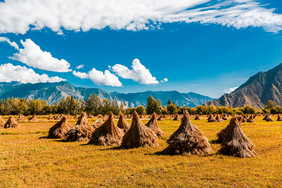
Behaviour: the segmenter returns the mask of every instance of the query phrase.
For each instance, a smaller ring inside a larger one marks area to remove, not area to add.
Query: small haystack
[[[82,113],[75,126],[66,133],[66,141],[89,141],[87,140],[91,139],[92,131],[93,133],[95,129],[90,125],[86,117],[86,114],[84,113]]]
[[[247,122],[251,123],[255,123],[255,121],[253,115],[249,115],[251,116],[247,119]]]
[[[278,113],[277,120],[278,121],[282,121],[282,119],[280,115]]]
[[[49,120],[53,120],[54,119],[52,115],[50,113],[48,119]]]
[[[217,120],[212,116],[214,115],[210,115],[208,118],[208,122],[217,122]]]
[[[106,146],[119,145],[121,144],[124,133],[124,131],[116,126],[114,122],[114,118],[112,113],[112,111],[103,125],[102,125],[93,132],[92,137],[88,144],[101,145]]]
[[[230,120],[230,123],[226,128],[222,145],[221,149],[217,152],[220,154],[244,158],[249,157],[253,157],[257,155],[255,151],[254,150],[254,146],[244,133],[242,129],[241,128],[240,123],[236,117]]]
[[[180,118],[178,114],[177,113],[173,120],[176,121],[180,120]]]
[[[124,131],[126,133],[130,128],[130,124],[126,122],[126,121],[122,112],[120,112],[119,119],[117,126],[118,127]]]
[[[273,121],[272,117],[270,117],[272,116],[268,114],[264,120],[268,122],[271,121]]]
[[[26,119],[24,115],[20,114],[19,115],[17,119],[17,121],[25,121]]]
[[[153,130],[158,137],[160,137],[164,135],[164,134],[160,128],[159,129],[157,121],[157,117],[156,113],[153,113],[152,117],[151,118],[147,124],[145,126]]]
[[[148,147],[153,147],[158,146],[157,137],[155,133],[154,133],[152,129],[146,127],[141,121],[137,113],[138,112],[134,112],[131,126],[127,133],[124,135],[121,146],[119,147],[129,149],[129,148]]]
[[[54,118],[54,120],[60,120],[62,116],[58,115],[57,114]]]
[[[163,121],[163,119],[162,115],[160,115],[157,120],[158,121]]]
[[[4,128],[15,128],[19,126],[18,122],[12,117],[14,116],[11,116],[4,125]]]
[[[66,116],[63,116],[62,119],[49,129],[49,133],[47,137],[50,138],[59,138],[64,139],[66,134],[72,127],[72,126],[68,121],[68,120]]]
[[[37,117],[36,119],[36,114],[35,114],[28,119],[30,121],[38,121]]]
[[[222,117],[223,120],[228,120],[228,116],[225,114],[223,114]]]
[[[197,116],[193,119],[196,120],[200,120],[200,116],[199,115],[195,115]]]
[[[215,119],[216,119],[217,122],[223,122],[223,118],[222,120],[221,116],[217,115]]]
[[[3,127],[4,127],[5,123],[4,119],[3,121],[1,114],[0,116],[0,128]]]
[[[96,129],[102,125],[103,123],[103,117],[102,116],[98,116],[97,120],[92,124],[92,126],[95,130]]]
[[[192,154],[194,155],[209,154],[212,150],[208,141],[208,140],[198,128],[198,127],[192,124],[190,120],[189,113],[186,111],[184,111],[184,115],[182,119],[181,124],[177,131],[174,132],[170,137],[167,142],[170,145],[162,151],[163,154],[174,155],[183,155]]]

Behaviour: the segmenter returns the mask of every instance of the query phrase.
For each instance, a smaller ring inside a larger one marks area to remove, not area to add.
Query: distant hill
[[[248,79],[248,81],[243,84],[233,92],[229,94],[224,94],[223,96],[216,100],[205,103],[204,105],[227,106],[238,107],[242,107],[246,105],[250,105],[256,108],[263,108],[270,99],[278,105],[282,106],[282,63],[267,72],[260,72],[254,75]]]
[[[66,82],[48,83],[25,84],[21,84],[13,82],[11,83],[0,83],[0,99],[5,99],[9,97],[14,97],[30,99],[42,99],[46,100],[50,104],[54,104],[58,101],[60,101],[65,97],[69,96],[73,96],[78,99],[86,100],[90,94],[94,95],[95,94],[102,100],[106,98],[111,101],[115,100],[119,105],[122,101],[127,107],[135,107],[141,105],[145,106],[147,102],[147,98],[151,95],[156,99],[160,99],[163,105],[166,105],[169,97],[173,101],[180,106],[184,106],[193,107],[214,99],[209,97],[194,93],[182,93],[175,91],[148,91],[144,92],[132,93],[127,94],[115,92],[111,93],[105,91],[97,88],[88,88],[76,87]]]

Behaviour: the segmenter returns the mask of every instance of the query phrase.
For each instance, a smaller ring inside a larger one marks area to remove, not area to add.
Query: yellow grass
[[[159,122],[159,126],[165,134],[164,138],[159,139],[160,146],[156,148],[144,148],[125,150],[112,149],[112,147],[107,147],[88,145],[84,142],[62,142],[59,140],[40,138],[48,135],[48,129],[58,121],[52,121],[44,120],[46,117],[38,117],[40,121],[31,123],[27,121],[21,123],[21,127],[14,129],[0,129],[0,187],[95,187],[99,186],[108,187],[133,187],[131,186],[161,187],[277,187],[281,186],[281,164],[282,122],[266,122],[262,121],[260,116],[254,124],[246,123],[242,125],[243,130],[255,145],[259,157],[246,159],[217,155],[216,151],[220,148],[219,144],[212,143],[213,155],[209,156],[170,156],[156,155],[155,153],[162,150],[167,146],[166,141],[171,134],[179,127],[180,121],[167,120]],[[222,123],[207,123],[206,119],[198,121],[191,121],[198,126],[209,139],[211,141],[216,139],[216,133],[226,126],[229,121],[225,121]],[[74,125],[75,119],[69,122]],[[90,119],[91,123],[95,119]]]

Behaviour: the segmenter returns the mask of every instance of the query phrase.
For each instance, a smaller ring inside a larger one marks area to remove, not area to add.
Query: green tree
[[[146,111],[146,108],[145,107],[141,105],[140,107],[139,105],[136,109],[136,112],[140,115],[144,115]]]
[[[276,104],[271,100],[269,100],[266,105],[265,107],[266,109],[270,109],[276,106]]]

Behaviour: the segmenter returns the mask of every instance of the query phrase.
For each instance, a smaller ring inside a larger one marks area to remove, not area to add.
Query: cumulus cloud
[[[19,50],[19,47],[17,43],[15,42],[11,42],[8,38],[4,37],[0,37],[0,42],[6,42],[11,46],[18,50]]]
[[[231,88],[223,90],[226,92],[224,93],[231,93],[237,89],[239,87],[233,87]]]
[[[44,82],[42,83],[49,82],[54,82],[67,81],[64,79],[60,78],[56,76],[54,77],[50,77],[46,74],[42,74],[42,75],[35,73],[33,69],[25,67],[26,66],[15,66],[9,63],[5,64],[0,65],[0,82],[10,82],[14,81],[22,83],[35,83]]]
[[[59,0],[53,1],[47,0],[8,0],[0,4],[0,33],[18,33],[25,34],[29,29],[38,30],[47,27],[61,35],[63,29],[77,31],[87,31],[91,29],[102,29],[107,27],[117,30],[123,29],[130,30],[140,30],[152,28],[156,28],[162,23],[184,22],[189,23],[197,22],[205,24],[211,24],[209,23],[220,24],[226,26],[232,26],[236,28],[243,28],[251,26],[256,27],[262,27],[269,31],[277,32],[282,29],[282,15],[275,13],[275,9],[268,9],[255,0],[222,0],[220,1],[206,0],[117,0]]]
[[[157,84],[160,82],[154,77],[153,77],[149,70],[143,65],[142,65],[138,59],[134,59],[132,63],[132,68],[131,70],[127,67],[123,65],[119,64],[117,64],[112,67],[109,67],[120,77],[126,79],[131,79],[139,83],[144,84]]]
[[[161,83],[166,82],[169,81],[167,80],[169,79],[165,78],[159,82],[163,82]]]
[[[72,71],[69,69],[70,65],[67,61],[63,59],[59,60],[53,57],[52,56],[50,52],[42,51],[39,46],[34,43],[31,39],[26,39],[26,41],[21,40],[21,44],[22,44],[24,48],[20,49],[18,53],[13,54],[13,57],[10,57],[11,59],[19,61],[31,67],[37,68],[43,70],[58,72],[67,72]]]
[[[76,69],[80,69],[84,68],[84,65],[82,64],[77,66],[76,65]]]
[[[73,71],[73,75],[82,79],[89,79],[95,84],[100,86],[101,85],[105,86],[120,87],[122,86],[122,83],[120,82],[118,77],[110,72],[109,70],[105,70],[104,72],[96,70],[94,67],[88,74],[83,72]]]

